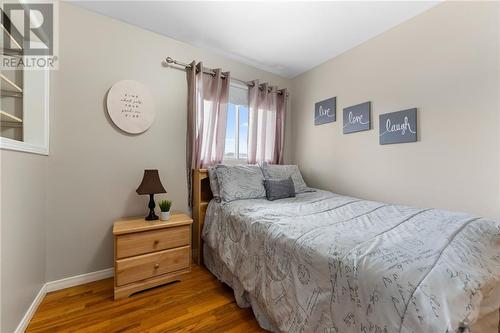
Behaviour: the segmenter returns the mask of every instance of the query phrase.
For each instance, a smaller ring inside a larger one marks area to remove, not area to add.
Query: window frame
[[[243,105],[238,104],[234,104],[230,102],[230,96],[227,104],[229,109],[229,104],[233,104],[235,108],[235,157],[229,157],[224,154],[223,157],[223,163],[228,164],[247,164],[248,157],[242,158],[241,159],[239,150],[240,146],[240,136],[239,138],[240,130],[240,107]],[[248,91],[248,86],[232,81],[231,80],[230,85],[231,86],[238,89],[244,89]],[[247,103],[246,107],[249,108],[249,106]],[[247,140],[248,143],[248,137]]]

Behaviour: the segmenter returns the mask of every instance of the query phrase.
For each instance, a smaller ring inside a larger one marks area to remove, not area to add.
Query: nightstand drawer
[[[118,236],[116,240],[116,257],[119,259],[152,252],[173,248],[188,245],[190,245],[191,233],[189,224],[185,226],[171,227],[163,229],[123,235]]]
[[[121,286],[130,283],[176,271],[190,266],[190,246],[185,246],[183,247],[147,254],[135,257],[118,260],[116,262],[116,282],[117,286]]]

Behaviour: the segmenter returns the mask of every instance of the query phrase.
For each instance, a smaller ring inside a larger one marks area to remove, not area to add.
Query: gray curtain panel
[[[252,164],[266,162],[273,164],[282,164],[284,151],[285,119],[288,102],[288,93],[286,89],[280,90],[275,86],[269,87],[267,83],[261,84],[256,79],[249,89],[249,121],[248,144],[248,163]],[[278,93],[282,90],[282,94]]]
[[[229,91],[230,77],[230,72],[223,72],[219,69],[214,69],[215,75],[204,73],[202,63],[191,62],[191,67],[187,69],[188,93],[188,107],[187,124],[186,147],[186,160],[188,188],[188,201],[190,208],[192,205],[192,170],[202,168],[221,163],[223,158],[227,117],[227,107]]]

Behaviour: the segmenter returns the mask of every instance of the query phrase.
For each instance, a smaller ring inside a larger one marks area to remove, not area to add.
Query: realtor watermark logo
[[[0,9],[1,19],[2,49],[0,69],[5,70],[13,70],[17,69],[28,70],[35,70],[58,69],[57,57],[58,53],[58,5],[57,1],[38,1],[34,0],[29,2],[7,1],[2,1]]]

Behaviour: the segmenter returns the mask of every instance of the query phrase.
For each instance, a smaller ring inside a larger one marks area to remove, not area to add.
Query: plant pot
[[[160,214],[160,218],[162,221],[166,221],[170,219],[170,214],[169,210],[168,212],[165,212],[161,211]]]

